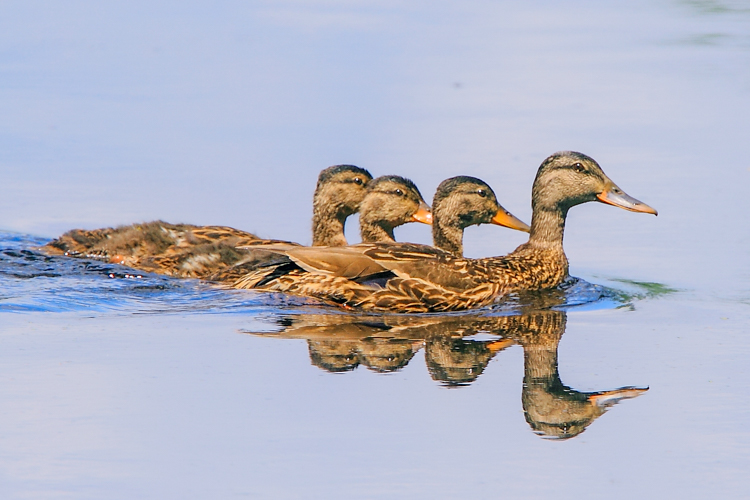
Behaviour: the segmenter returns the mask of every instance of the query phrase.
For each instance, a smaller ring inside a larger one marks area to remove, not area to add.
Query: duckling
[[[236,286],[309,296],[334,304],[376,311],[417,312],[434,312],[463,310],[489,305],[511,292],[554,288],[563,282],[568,275],[568,261],[563,250],[563,236],[566,218],[570,208],[589,201],[598,201],[636,212],[657,214],[656,210],[626,194],[606,176],[596,161],[581,153],[567,151],[553,154],[544,161],[538,170],[532,190],[532,221],[529,240],[507,256],[478,259],[459,258],[448,252],[425,245],[385,243],[364,244],[337,248],[269,248],[290,258],[297,267],[288,266],[248,276],[237,282]]]
[[[112,228],[89,230],[72,230],[42,247],[47,253],[104,260],[148,271],[180,277],[205,277],[240,260],[244,253],[235,250],[237,246],[275,242],[279,240],[263,240],[250,233],[225,226],[198,226],[186,224],[172,224],[160,221]],[[344,225],[347,218],[358,210],[372,176],[367,170],[351,165],[335,165],[320,172],[313,200],[313,245],[328,246],[346,245],[344,234]]]

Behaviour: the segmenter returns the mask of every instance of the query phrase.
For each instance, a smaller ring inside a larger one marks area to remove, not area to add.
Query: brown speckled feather
[[[215,272],[219,267],[232,265],[242,257],[242,252],[235,250],[235,246],[257,244],[269,240],[261,240],[251,233],[224,226],[196,226],[185,224],[173,224],[159,221],[114,228],[70,231],[43,247],[47,253],[98,259],[125,265],[146,271],[180,277],[205,277]]]
[[[492,304],[498,297],[511,292],[552,287],[562,282],[567,275],[567,261],[564,255],[522,247],[507,257],[480,259],[457,258],[447,253],[431,247],[412,244],[381,243],[359,245],[334,249],[300,247],[285,252],[299,267],[289,267],[285,270],[272,267],[257,269],[235,282],[233,286],[239,288],[256,288],[313,297],[329,302],[370,310],[388,310],[402,312],[431,312],[463,310]],[[377,280],[385,273],[389,273],[385,280]]]

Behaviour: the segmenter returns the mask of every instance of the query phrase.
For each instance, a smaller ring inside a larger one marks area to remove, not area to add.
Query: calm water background
[[[478,175],[492,185],[506,208],[528,221],[530,186],[540,161],[556,150],[574,149],[592,155],[624,190],[660,210],[658,219],[592,203],[571,210],[565,244],[573,275],[615,286],[623,280],[658,283],[674,292],[632,300],[629,307],[570,308],[559,352],[560,379],[568,387],[591,392],[626,386],[650,386],[648,393],[613,407],[575,438],[547,440],[532,432],[521,407],[524,353],[518,344],[498,353],[471,385],[450,389],[431,378],[421,349],[402,370],[384,374],[364,368],[336,375],[311,365],[307,342],[241,334],[270,328],[286,314],[308,311],[294,300],[215,290],[193,281],[127,277],[122,268],[52,261],[46,275],[24,276],[23,258],[5,253],[0,265],[0,493],[3,498],[628,498],[744,498],[750,494],[750,369],[750,232],[748,228],[750,169],[750,3],[737,1],[585,2],[411,2],[267,2],[239,3],[132,2],[124,3],[6,1],[0,9],[0,248],[17,253],[73,227],[93,228],[147,220],[229,225],[273,237],[309,242],[311,192],[319,169],[335,163],[355,163],[378,175],[396,173],[413,178],[428,199],[441,179],[458,174]],[[484,226],[467,230],[465,251],[470,257],[505,253],[524,241],[522,234]],[[400,240],[429,242],[429,227],[412,225],[396,231]]]

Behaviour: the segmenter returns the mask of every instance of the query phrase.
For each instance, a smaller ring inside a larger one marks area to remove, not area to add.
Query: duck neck
[[[533,346],[524,346],[524,380],[527,384],[536,381],[552,381],[559,379],[558,370],[558,355],[556,346],[552,347],[531,345]]]
[[[524,350],[525,366],[525,380],[531,381],[536,380],[559,380],[558,369],[558,348],[561,338],[565,331],[566,325],[566,314],[558,311],[549,311],[541,313],[531,314],[523,318],[525,334],[518,339]]]
[[[386,242],[394,242],[395,240],[392,227],[383,223],[374,223],[360,217],[360,230],[361,238],[363,243]]]
[[[349,214],[343,212],[336,206],[327,206],[324,204],[316,204],[313,219],[313,246],[346,246],[347,242],[344,233],[344,228],[346,219]]]
[[[434,246],[451,253],[458,257],[463,257],[463,228],[453,224],[449,224],[443,219],[438,216],[437,210],[433,210],[433,215],[434,219],[432,227],[433,241]]]
[[[532,247],[547,250],[563,252],[563,240],[567,210],[560,207],[534,207],[529,240],[528,245]]]

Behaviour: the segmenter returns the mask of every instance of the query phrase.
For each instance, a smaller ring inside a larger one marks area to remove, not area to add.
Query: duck
[[[529,233],[530,227],[500,205],[492,188],[484,181],[475,177],[467,176],[457,176],[445,180],[440,183],[433,198],[433,221],[432,228],[433,246],[450,253],[457,257],[463,257],[463,235],[466,228],[473,225],[494,224]]]
[[[345,223],[348,218],[358,211],[367,191],[367,186],[373,178],[369,171],[353,165],[336,165],[320,171],[313,199],[312,246],[346,246],[348,243],[344,235]]]
[[[426,203],[416,185],[409,179],[395,175],[385,175],[371,181],[360,207],[359,221],[361,238],[363,243],[388,242],[395,242],[394,229],[409,222],[433,223],[433,217],[430,206]]]
[[[251,233],[226,226],[199,226],[187,224],[172,224],[161,220],[112,228],[85,230],[77,229],[69,231],[41,248],[48,254],[97,259],[170,276],[199,278],[207,276],[240,260],[244,254],[235,249],[240,246],[267,243],[291,243],[278,240],[262,239]],[[344,234],[344,226],[347,218],[358,211],[372,176],[367,170],[353,165],[344,164],[328,167],[320,172],[313,198],[312,245],[317,246],[342,246],[347,244]]]
[[[279,266],[254,273],[237,282],[237,288],[250,288],[312,297],[331,304],[368,311],[414,313],[457,311],[489,306],[510,293],[553,288],[561,284],[568,276],[568,261],[562,246],[566,219],[570,208],[587,202],[596,201],[635,212],[658,215],[655,209],[628,195],[611,180],[593,158],[579,152],[563,151],[555,153],[544,160],[538,169],[532,188],[532,218],[529,240],[508,255],[477,259],[458,257],[448,251],[424,245],[397,243],[369,243],[343,247],[295,248],[267,246],[270,251],[285,255],[295,266]]]
[[[423,198],[417,186],[409,179],[395,175],[386,175],[371,180],[359,209],[360,235],[363,243],[395,243],[394,229],[408,223],[417,222],[428,224],[433,224],[433,217],[430,207]],[[297,244],[265,241],[256,241],[237,249],[246,253],[244,257],[232,266],[222,270],[209,277],[210,282],[233,283],[260,269],[267,269],[271,266],[294,265],[289,259],[274,252],[266,252],[267,247],[276,248],[280,245],[296,248]]]

